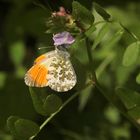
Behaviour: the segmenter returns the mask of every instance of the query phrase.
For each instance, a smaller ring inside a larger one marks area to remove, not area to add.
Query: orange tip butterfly
[[[70,60],[70,54],[65,50],[58,49],[56,46],[56,49],[52,51],[46,53],[40,56],[34,61],[34,65],[29,69],[25,75],[25,84],[31,87],[44,87],[48,86],[53,90],[57,91],[58,92],[65,92],[71,90],[75,85],[77,81],[76,75],[73,67]]]

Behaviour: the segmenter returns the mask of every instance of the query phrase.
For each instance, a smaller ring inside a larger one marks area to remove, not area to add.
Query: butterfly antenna
[[[49,46],[45,47],[39,47],[38,50],[46,49],[47,48],[48,49],[54,47],[52,46]]]

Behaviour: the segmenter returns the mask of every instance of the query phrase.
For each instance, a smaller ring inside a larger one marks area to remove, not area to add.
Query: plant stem
[[[72,95],[69,99],[65,101],[61,107],[60,106],[59,110],[54,113],[48,118],[44,121],[40,127],[40,130],[42,130],[47,123],[50,122],[51,119],[57,114],[69,103],[76,97],[78,96],[79,92],[76,92],[76,93]]]
[[[111,54],[107,55],[109,56],[105,58],[96,70],[96,75],[97,79],[98,79],[107,66],[110,64],[115,56],[112,52]]]
[[[91,54],[92,51],[89,39],[87,37],[86,39],[86,44],[87,52],[89,60],[89,64],[91,73],[92,75],[92,79],[93,83],[96,83],[97,82],[97,78],[96,77],[94,64],[92,56],[92,52]]]
[[[137,124],[135,120],[131,118],[132,117],[128,115],[126,109],[122,107],[119,106],[121,105],[116,102],[112,100],[113,99],[109,97],[102,89],[99,84],[100,83],[96,83],[95,87],[96,85],[96,87],[103,96],[113,105],[118,108],[120,113],[130,121],[140,132],[140,127],[138,123]]]
[[[131,37],[137,41],[139,41],[139,38],[132,32],[127,28],[120,22],[119,23],[119,24],[126,32],[130,34]]]
[[[75,98],[80,94],[82,90],[88,86],[90,86],[88,85],[92,83],[87,83],[82,89],[74,94],[64,102],[62,106],[54,113],[52,114],[41,124],[39,132],[35,135],[29,138],[29,140],[33,140],[38,134],[45,126],[45,125],[51,121],[61,110]]]
[[[99,24],[106,23],[106,21],[99,21],[95,23],[94,22],[94,26],[98,25]]]
[[[89,59],[89,63],[91,67],[90,68],[93,79],[94,85],[103,96],[111,103],[118,108],[121,114],[123,115],[134,124],[139,131],[140,131],[140,126],[135,122],[136,121],[132,119],[131,116],[128,115],[125,108],[124,107],[120,107],[120,105],[112,99],[109,95],[105,93],[103,89],[101,88],[99,83],[98,82],[95,71],[94,66],[91,50],[91,48],[89,44],[89,40],[87,39],[86,38],[86,42],[87,46],[86,44],[87,50],[87,51]]]

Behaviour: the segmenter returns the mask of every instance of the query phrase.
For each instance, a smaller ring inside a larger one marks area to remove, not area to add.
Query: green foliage
[[[66,18],[64,17],[55,17],[57,18],[52,18],[48,19],[47,24],[46,23],[48,30],[47,28],[46,33],[56,33],[61,32],[66,30],[67,28],[68,27],[64,26],[67,22]]]
[[[44,116],[46,116],[56,112],[61,106],[62,104],[62,100],[56,95],[52,95],[54,94],[50,95],[47,95],[47,94],[44,96],[42,96],[42,93],[38,90],[35,88],[31,88],[31,87],[29,88],[31,96],[33,103],[34,106],[36,111],[40,114]]]
[[[107,41],[105,45],[106,47],[105,48],[109,50],[110,49],[114,47],[116,43],[117,44],[121,39],[123,34],[124,34],[124,30],[121,29],[115,33],[114,34],[108,41],[108,43]]]
[[[79,3],[77,1],[73,1],[72,6],[72,15],[76,21],[80,24],[81,27],[82,25],[82,28],[87,29],[92,25],[94,21],[94,17],[91,12]]]
[[[23,41],[16,41],[18,42],[14,43],[10,46],[10,51],[9,49],[11,59],[15,65],[16,66],[22,65],[20,64],[22,63],[25,56],[25,45]]]
[[[46,111],[48,115],[53,113],[57,111],[61,106],[62,105],[62,101],[58,96],[54,95],[48,95],[45,100],[43,106],[45,110],[46,108]]]
[[[18,66],[16,69],[15,73],[18,78],[23,78],[25,74],[26,70],[24,67],[25,66]]]
[[[15,116],[10,116],[7,120],[7,124],[8,128],[14,137],[16,137],[20,138],[21,137],[17,136],[17,133],[15,127],[15,122],[20,118]]]
[[[18,117],[14,116],[10,116],[7,121],[7,125],[10,131],[14,137],[20,140],[22,139],[23,140],[29,139],[31,136],[36,135],[39,131],[39,126],[35,123],[29,120],[21,119]]]
[[[110,14],[109,14],[98,4],[94,2],[93,4],[95,9],[100,16],[102,16],[103,19],[109,21],[110,17],[111,17]]]
[[[91,94],[95,94],[92,92],[93,87],[94,86],[90,85],[88,86],[84,89],[82,90],[79,96],[79,110],[82,111],[85,107],[88,102],[89,98],[90,98]]]
[[[140,94],[138,92],[130,90],[126,88],[117,88],[116,91],[117,94],[120,99],[126,108],[126,113],[125,111],[126,116],[131,117],[133,122],[135,123],[138,128],[140,128],[139,126],[140,122],[140,112],[139,114],[140,110]]]
[[[90,25],[92,26],[88,29],[87,30],[85,33],[85,34],[89,39],[93,40],[92,35],[96,29],[95,25],[93,24],[94,25]]]
[[[17,134],[22,136],[22,137],[26,139],[31,137],[32,136],[36,135],[39,131],[39,126],[35,123],[31,121],[23,119],[19,119],[14,123]]]
[[[77,77],[77,81],[79,81],[79,84],[76,85],[76,89],[79,90],[83,88],[84,85],[85,87],[86,80],[87,76],[86,78],[87,75],[86,66],[81,63],[81,61],[78,61],[80,60],[76,57],[77,58],[73,57],[71,58],[72,62],[74,62],[73,66],[74,65],[75,72],[76,70]],[[88,57],[87,56],[83,57],[83,59],[87,60],[84,58],[86,58]],[[74,56],[74,53],[71,55]],[[82,72],[81,70],[82,68]]]
[[[82,89],[85,85],[87,79],[88,71],[86,71],[90,69],[89,68],[87,64],[88,62],[88,58],[86,44],[84,37],[83,39],[83,34],[81,34],[81,35],[77,37],[75,42],[74,42],[69,50],[71,54],[71,60],[73,64],[77,77],[77,81],[79,81],[78,85],[77,83],[76,85],[76,89],[78,90]],[[82,68],[82,72],[81,70]]]
[[[5,86],[6,78],[7,76],[5,72],[0,72],[0,88],[3,88],[4,84]]]
[[[139,73],[136,78],[136,81],[139,85],[140,83],[140,73]]]
[[[73,52],[73,56],[79,60],[81,64],[86,65],[88,62],[88,56],[86,52],[87,52],[85,39],[84,38],[80,38],[76,40],[76,41],[72,46]]]
[[[127,48],[124,54],[123,59],[123,65],[126,66],[130,66],[134,64],[135,64],[136,61],[139,55],[140,46],[140,42],[135,42],[133,43],[127,47]]]
[[[116,90],[117,94],[125,106],[127,110],[133,109],[134,108],[138,106],[140,106],[140,94],[134,91],[124,88],[117,88]]]
[[[105,115],[108,120],[112,123],[115,124],[119,123],[121,118],[119,113],[117,109],[117,108],[110,106],[105,110]]]
[[[108,31],[109,30],[108,25],[108,23],[105,23],[101,28],[98,33],[95,39],[94,38],[94,43],[92,47],[94,50],[96,47],[101,41]]]
[[[29,88],[32,100],[35,110],[40,114],[45,115],[47,115],[45,109],[43,107],[43,102],[41,98],[41,94],[37,93],[37,90],[36,92],[34,88]]]
[[[128,129],[129,125],[128,127],[126,123],[126,126],[114,129],[113,135],[114,137],[114,139],[122,139],[120,138],[126,139],[130,139],[130,136],[131,138],[129,131],[129,127]]]
[[[132,117],[135,122],[136,120],[136,122],[139,126],[140,122],[140,107],[138,106],[136,106],[136,107],[128,111],[128,114]]]
[[[139,89],[140,79],[139,68],[140,30],[139,3],[127,3],[119,0],[118,6],[121,1],[120,8],[105,1],[107,7],[103,8],[98,4],[85,1],[76,1],[66,0],[57,2],[52,4],[52,1],[47,1],[46,3],[40,2],[37,6],[33,4],[31,0],[20,1],[16,0],[12,1],[2,1],[1,11],[5,11],[0,13],[1,24],[0,53],[0,61],[1,65],[0,70],[0,139],[5,140],[13,140],[12,136],[8,132],[4,124],[6,119],[10,114],[14,114],[36,120],[41,123],[40,130],[38,125],[31,121],[12,116],[8,118],[7,125],[13,136],[20,140],[33,139],[47,139],[70,139],[90,140],[94,139],[105,140],[118,140],[123,139],[127,140],[134,139],[139,139],[139,133],[135,127],[139,129],[140,119],[140,98]],[[71,55],[71,60],[77,76],[77,83],[75,87],[67,93],[60,94],[47,88],[30,88],[30,94],[28,94],[28,88],[25,86],[23,78],[27,68],[32,65],[33,59],[43,52],[36,50],[41,46],[52,46],[53,42],[52,38],[53,34],[63,31],[69,31],[75,37],[75,41],[68,49]],[[66,11],[69,16],[67,18],[58,16],[56,17],[51,16],[51,12],[57,11],[59,5],[63,5]],[[47,129],[41,130],[49,123]],[[31,102],[30,95],[33,103],[33,108]],[[78,100],[74,99],[79,95]],[[122,86],[126,88],[117,88]],[[122,9],[121,5],[125,5]],[[123,118],[121,114],[125,115]],[[38,113],[37,115],[34,111]]]

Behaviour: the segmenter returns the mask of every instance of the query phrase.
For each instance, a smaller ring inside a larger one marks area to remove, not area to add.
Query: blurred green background
[[[14,140],[7,129],[6,124],[6,120],[10,115],[14,115],[33,120],[40,124],[44,121],[45,118],[35,112],[29,92],[28,88],[24,82],[24,75],[27,70],[32,64],[34,59],[40,54],[41,54],[47,50],[38,50],[39,47],[49,46],[53,44],[51,37],[53,35],[45,34],[46,28],[46,19],[50,16],[52,11],[57,11],[61,5],[63,6],[71,12],[71,6],[72,0],[25,0],[21,1],[17,0],[0,0],[0,140]],[[90,95],[86,95],[76,99],[71,103],[48,124],[41,132],[36,139],[45,140],[49,139],[52,140],[123,140],[140,140],[140,134],[136,128],[123,116],[119,112],[116,108],[107,101],[98,91],[94,90],[94,92],[90,91]],[[140,87],[136,82],[136,78],[139,72],[140,67],[138,63],[136,65],[129,67],[122,67],[122,59],[125,48],[134,41],[127,33],[122,34],[122,32],[117,25],[111,25],[101,24],[93,35],[93,36],[97,37],[100,31],[105,31],[99,36],[100,43],[97,42],[98,47],[94,54],[94,58],[96,62],[96,69],[98,78],[106,92],[113,94],[116,86],[121,85],[140,91]],[[96,0],[96,2],[102,5],[112,16],[115,20],[120,21],[130,30],[133,31],[140,39],[140,4],[139,0],[124,0],[126,1],[118,0],[115,1],[111,0]],[[79,0],[80,3],[89,9],[94,13],[92,5],[93,0]],[[120,37],[109,45],[110,40],[117,32],[121,34],[121,39]],[[70,96],[70,92],[66,95],[60,95],[64,98]],[[95,13],[96,20],[100,20],[99,16]],[[78,45],[84,44],[82,43]]]

